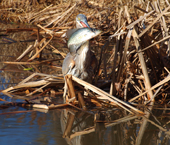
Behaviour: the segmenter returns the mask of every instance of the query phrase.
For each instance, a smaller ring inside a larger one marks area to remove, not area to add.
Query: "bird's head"
[[[87,27],[92,31],[93,31],[89,25],[87,21],[87,20],[86,16],[82,14],[78,14],[76,18],[76,27],[79,28],[83,28]]]

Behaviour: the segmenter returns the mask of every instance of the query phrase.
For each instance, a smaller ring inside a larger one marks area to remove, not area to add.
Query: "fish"
[[[74,31],[71,35],[70,33],[70,37],[68,41],[67,45],[69,49],[71,54],[75,54],[77,52],[81,45],[82,45],[89,40],[97,36],[102,32],[101,30],[92,28],[92,30],[86,27],[87,28],[80,28],[76,30],[74,30]]]

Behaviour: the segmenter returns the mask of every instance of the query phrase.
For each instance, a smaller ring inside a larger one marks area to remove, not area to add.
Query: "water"
[[[11,114],[0,115],[0,140],[2,145],[7,145],[9,144],[16,145],[20,144],[25,145],[83,145],[120,145],[125,144],[130,145],[137,144],[136,140],[139,133],[140,125],[142,121],[141,117],[131,116],[126,120],[122,120],[120,119],[128,116],[123,116],[124,113],[118,110],[114,110],[111,115],[112,120],[120,120],[113,123],[111,123],[104,125],[104,123],[94,123],[94,116],[89,114],[84,113],[73,109],[66,109],[58,110],[60,109],[50,110],[35,110],[30,110],[31,112]],[[168,132],[164,132],[160,129],[151,123],[148,123],[147,128],[141,140],[142,145],[146,144],[151,145],[165,145],[170,144],[169,135],[169,123],[166,127],[168,130]],[[0,113],[10,112],[17,111],[27,111],[27,109],[19,107],[11,107],[4,109],[0,109]],[[71,131],[68,133],[66,133],[66,124],[71,123],[72,118],[74,120],[73,122]],[[163,129],[163,124],[170,122],[165,119],[161,121],[162,126],[160,125]],[[158,122],[152,118],[153,122],[158,125]],[[77,135],[78,131],[81,135]],[[159,117],[157,117],[159,120],[160,121]]]
[[[15,145],[20,144],[24,145],[28,144],[35,145],[49,145],[47,144],[54,145],[65,145],[67,144],[65,140],[62,137],[61,127],[60,122],[60,115],[61,111],[59,110],[53,110],[46,113],[45,113],[37,111],[27,113],[23,113],[8,115],[1,115],[0,118],[0,131],[1,129],[0,136],[1,144],[6,145],[11,144]],[[21,108],[16,107],[8,108],[10,109],[5,109],[0,112],[7,112],[17,110],[26,110]]]

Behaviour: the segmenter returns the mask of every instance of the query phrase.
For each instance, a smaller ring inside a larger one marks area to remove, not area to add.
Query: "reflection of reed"
[[[72,126],[74,121],[75,115],[76,114],[70,113],[68,111],[68,117],[66,126],[63,136],[64,138],[69,137],[70,137]]]
[[[62,111],[61,116],[61,126],[63,134],[63,136],[66,140],[68,144],[79,145],[84,144],[83,142],[84,138],[83,140],[82,136],[77,136],[74,138],[70,138],[70,136],[74,133],[79,131],[85,129],[85,128],[90,126],[94,124],[93,123],[91,116],[92,118],[92,115],[86,114],[82,112],[78,112],[73,110],[68,110],[66,109]],[[87,140],[90,140],[91,137],[90,138],[88,135]]]
[[[48,141],[53,140],[58,144],[62,145],[65,140],[67,141],[68,144],[77,145],[95,144],[98,145],[110,145],[114,144],[119,145],[124,145],[129,144],[136,145],[137,143],[141,145],[145,144],[146,145],[157,144],[155,143],[160,142],[164,145],[168,145],[169,141],[168,137],[170,136],[169,127],[169,116],[167,113],[167,120],[160,118],[160,112],[154,112],[157,116],[153,119],[154,118],[149,119],[145,117],[142,117],[130,115],[125,116],[119,110],[113,111],[109,113],[106,113],[106,120],[111,122],[106,123],[101,121],[96,121],[97,123],[94,123],[93,116],[94,115],[86,114],[83,112],[69,109],[63,110],[60,115],[60,110],[51,110],[45,113],[34,111],[30,113],[22,113],[16,115],[14,114],[8,114],[0,117],[0,121],[7,120],[5,119],[11,120],[7,122],[3,122],[1,125],[5,124],[6,125],[11,125],[15,124],[14,128],[17,130],[17,128],[25,130],[29,127],[34,135],[37,128],[36,137],[36,142],[42,143],[44,142],[48,143]],[[142,137],[140,141],[141,142],[137,142],[137,138],[141,135],[139,130],[143,121],[142,118],[149,122],[146,127],[147,128]],[[15,112],[19,110],[19,107],[10,108],[10,111]],[[166,124],[166,128],[158,124]],[[61,130],[65,139],[62,139]],[[156,117],[160,120],[155,120]],[[11,121],[13,118],[16,120]],[[5,110],[9,112],[9,109]],[[109,120],[107,118],[110,116]],[[98,122],[103,122],[99,124]]]
[[[128,138],[126,133],[128,130],[126,129],[127,123],[128,121],[133,120],[138,117],[136,116],[130,115],[120,118],[121,116],[118,112],[116,116],[116,114],[112,114],[111,118],[115,121],[110,121],[110,123],[93,123],[94,121],[92,117],[94,116],[85,114],[82,117],[82,112],[80,113],[76,111],[68,110],[64,110],[61,114],[61,129],[62,127],[63,136],[66,140],[68,144],[81,145],[87,144],[90,142],[91,143],[99,145],[104,143],[105,144],[115,144],[120,145],[125,143]],[[88,140],[88,143],[86,141],[84,140]]]

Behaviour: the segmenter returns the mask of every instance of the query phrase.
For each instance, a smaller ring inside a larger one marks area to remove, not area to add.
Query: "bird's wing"
[[[79,43],[77,44],[71,45],[69,46],[69,50],[72,55],[76,53],[78,52],[76,51],[78,51],[80,47],[83,43]]]
[[[74,56],[69,53],[68,53],[63,62],[62,69],[63,76],[64,75],[66,75],[69,71],[73,69],[75,65]]]

